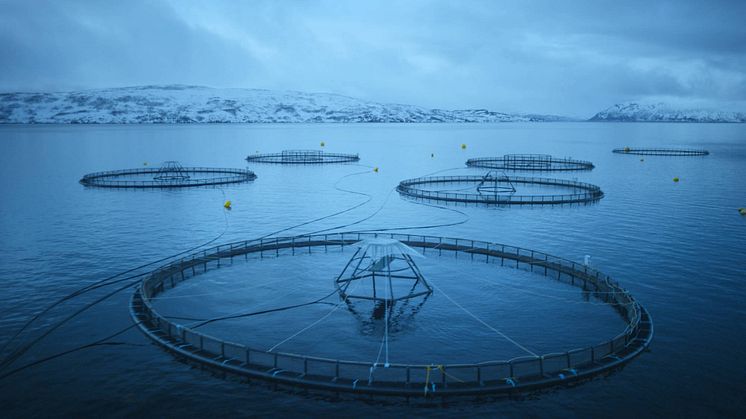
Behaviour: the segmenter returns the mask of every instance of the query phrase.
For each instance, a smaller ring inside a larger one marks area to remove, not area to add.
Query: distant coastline
[[[198,86],[168,85],[164,86],[142,86],[69,92],[39,93],[22,92],[0,93],[0,124],[198,124],[221,123],[491,123],[514,122],[632,122],[737,123],[746,122],[746,115],[740,113],[702,110],[680,110],[661,104],[644,106],[633,103],[615,105],[586,119],[556,115],[508,113],[479,109],[446,110],[425,108],[412,105],[377,103],[335,94],[272,91],[256,89],[218,89]]]

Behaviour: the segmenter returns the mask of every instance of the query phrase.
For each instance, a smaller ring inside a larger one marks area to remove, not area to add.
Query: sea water
[[[560,388],[514,399],[454,401],[435,409],[401,401],[371,402],[272,390],[269,386],[229,381],[177,361],[134,328],[109,341],[115,344],[84,348],[20,371],[0,380],[0,397],[5,415],[92,415],[110,412],[123,415],[251,415],[330,414],[448,416],[471,414],[521,416],[738,415],[744,408],[746,305],[746,219],[737,210],[746,206],[746,126],[735,124],[567,123],[497,124],[372,124],[0,126],[0,341],[4,344],[30,317],[72,291],[119,272],[216,240],[214,244],[255,238],[317,219],[324,219],[279,233],[287,236],[311,232],[391,229],[401,232],[491,241],[537,250],[580,262],[590,254],[592,266],[613,277],[650,311],[656,332],[650,349],[613,374],[570,388]],[[540,174],[600,185],[606,196],[594,205],[523,207],[427,206],[401,198],[394,189],[400,180],[431,174],[455,175],[483,173],[465,166],[466,159],[514,153],[537,153],[593,161],[594,171]],[[221,187],[172,190],[114,190],[82,187],[77,181],[88,172],[160,165],[162,161],[176,160],[185,166],[246,167],[245,155],[291,149],[319,149],[322,140],[328,152],[360,153],[359,165],[301,166],[249,165],[259,178],[252,182]],[[90,308],[43,339],[3,372],[97,341],[133,323],[128,312],[129,288]],[[11,343],[11,349],[27,343],[75,311],[116,288],[111,285],[57,306]],[[613,147],[705,147],[711,154],[705,157],[646,157],[612,154]],[[491,288],[497,305],[500,297],[520,298],[540,309],[548,304],[541,296]],[[460,330],[435,329],[445,337],[485,335],[459,317]],[[441,323],[464,312],[444,304],[423,321]],[[529,328],[529,317],[517,316],[504,326],[518,335]],[[593,335],[583,319],[588,313],[561,320]],[[468,297],[468,289],[452,285],[448,293]],[[233,210],[223,210],[225,200],[232,200]],[[541,327],[551,327],[551,320],[542,317]],[[486,317],[489,307],[474,308]],[[464,287],[475,286],[464,277]],[[355,207],[336,216],[323,217]]]

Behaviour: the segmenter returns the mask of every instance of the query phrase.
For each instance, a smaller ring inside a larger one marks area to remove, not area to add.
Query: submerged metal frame
[[[153,271],[143,279],[133,294],[130,305],[130,312],[140,329],[149,337],[179,358],[213,370],[246,378],[265,380],[278,385],[324,390],[339,393],[427,398],[472,395],[512,394],[553,386],[573,383],[615,370],[642,353],[650,345],[654,332],[653,322],[647,310],[634,299],[631,294],[608,276],[585,265],[532,250],[487,242],[432,236],[374,233],[338,233],[333,234],[263,239],[223,244],[174,261]],[[466,364],[390,364],[386,369],[374,363],[316,357],[265,350],[216,338],[170,320],[155,309],[152,300],[161,293],[205,271],[231,263],[234,257],[267,254],[273,257],[300,252],[325,251],[329,248],[343,248],[354,245],[362,238],[387,236],[425,253],[446,253],[498,266],[507,266],[525,270],[571,285],[608,304],[624,319],[626,326],[621,333],[596,345],[554,353]],[[370,372],[377,368],[375,376]]]
[[[496,200],[498,195],[513,195],[517,190],[507,175],[501,175],[495,176],[493,170],[484,175],[483,180],[477,185],[476,189],[479,195],[493,195]],[[501,184],[507,184],[507,186],[501,186]]]
[[[413,298],[432,293],[432,289],[413,260],[410,255],[405,254],[384,256],[386,271],[377,270],[372,267],[376,262],[367,253],[364,249],[360,248],[355,253],[343,270],[335,280],[334,284],[342,300],[355,299],[382,301],[388,304],[398,301]],[[365,280],[369,277],[372,284],[372,295],[352,295],[346,293],[352,282]],[[408,294],[396,297],[393,290],[392,279],[403,280],[413,280],[413,284]],[[376,288],[376,272],[378,272],[378,277],[388,282],[389,295],[378,296]],[[392,271],[390,266],[397,261],[402,261],[407,266]],[[415,291],[419,283],[426,288],[422,291]],[[352,272],[348,277],[344,274],[354,265]],[[409,270],[410,275],[398,273]],[[370,263],[364,265],[366,261]]]
[[[190,177],[181,164],[177,161],[165,161],[156,174],[153,178],[155,180],[167,182],[173,182],[171,181],[181,182],[185,181],[190,178]]]

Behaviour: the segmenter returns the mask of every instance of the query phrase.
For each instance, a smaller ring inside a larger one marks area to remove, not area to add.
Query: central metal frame
[[[385,256],[376,260],[369,256],[363,248],[357,250],[335,281],[335,286],[343,300],[354,299],[359,299],[377,301],[382,301],[388,304],[398,301],[413,298],[432,293],[432,289],[410,256],[406,254]],[[369,278],[372,284],[372,295],[352,295],[346,293],[349,287],[354,281],[362,281]],[[394,296],[392,279],[403,280],[412,280],[413,284],[408,294],[400,296]],[[388,281],[389,296],[384,292],[382,297],[377,291],[376,280]],[[352,274],[346,277],[345,275],[353,265]],[[420,284],[426,288],[421,291],[416,290]]]
[[[485,174],[481,182],[476,187],[477,192],[481,195],[494,195],[495,197],[506,194],[511,195],[517,191],[510,179],[507,175],[495,176],[493,170]],[[501,186],[501,184],[507,184],[507,186]]]
[[[177,161],[165,161],[162,166],[158,171],[153,178],[154,180],[167,182],[188,180],[190,177],[185,170],[181,164]]]

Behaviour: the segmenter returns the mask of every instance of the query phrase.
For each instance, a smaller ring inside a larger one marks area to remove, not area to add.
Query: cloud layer
[[[746,95],[746,31],[741,20],[746,13],[746,2],[715,2],[641,1],[615,2],[487,1],[370,1],[244,1],[64,1],[0,1],[0,91],[63,90],[153,84],[189,84],[222,87],[243,87],[340,93],[369,100],[451,109],[480,107],[509,112],[530,112],[588,116],[614,103],[633,100],[658,101],[742,110]]]

